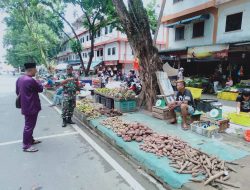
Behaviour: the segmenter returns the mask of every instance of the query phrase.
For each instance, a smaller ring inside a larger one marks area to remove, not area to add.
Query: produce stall
[[[106,107],[110,108],[111,109],[113,108],[121,112],[131,112],[136,111],[136,95],[132,90],[121,88],[110,89],[106,88],[97,88],[95,91],[95,101],[102,104]]]
[[[240,171],[241,167],[234,161],[250,154],[246,150],[235,147],[229,142],[218,141],[195,133],[191,131],[184,131],[179,127],[175,125],[171,125],[162,120],[157,119],[145,113],[139,112],[123,114],[115,109],[110,109],[99,103],[100,98],[95,97],[99,102],[88,99],[84,99],[77,102],[77,106],[75,110],[75,116],[98,134],[102,136],[106,140],[124,153],[128,158],[132,158],[143,168],[160,181],[174,188],[180,188],[185,184],[191,181],[201,183],[205,185],[214,184],[222,184],[233,187],[239,187],[239,185],[232,182],[230,178],[235,178],[230,173]],[[120,91],[109,91],[105,89],[102,91],[97,90],[96,95],[111,98],[115,101],[116,97],[124,97]],[[129,99],[127,96],[127,99],[123,98],[125,101]],[[161,111],[165,112],[165,108]]]
[[[167,125],[164,121],[158,120],[141,113],[135,113],[114,117],[100,117],[89,121],[90,126],[106,137],[110,138],[111,142],[115,143],[124,151],[135,159],[141,164],[152,171],[154,176],[161,181],[168,183],[171,187],[178,188],[189,181],[202,182],[205,186],[214,182],[218,184],[224,184],[228,186],[238,187],[238,185],[230,182],[229,177],[232,172],[236,172],[240,167],[233,165],[238,163],[231,162],[248,154],[246,152],[219,142],[197,135],[191,131],[183,133],[181,129]],[[204,139],[207,143],[204,144],[199,142],[204,142]],[[228,154],[225,152],[230,152],[233,154]],[[197,143],[200,144],[197,148]]]

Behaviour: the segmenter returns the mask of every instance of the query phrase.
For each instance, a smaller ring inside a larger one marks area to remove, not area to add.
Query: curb
[[[121,147],[117,145],[115,140],[111,138],[106,135],[101,131],[97,129],[97,126],[92,125],[82,113],[76,109],[75,108],[74,115],[75,119],[79,122],[85,126],[85,128],[89,130],[89,132],[97,137],[101,140],[107,143],[113,147],[117,152],[121,154],[131,162],[132,162],[133,167],[138,167],[158,181],[162,186],[168,190],[175,190],[177,189],[170,186],[162,179],[158,176],[155,173],[142,163],[138,161],[134,158],[125,150]],[[205,189],[214,190],[214,188],[210,187],[206,186],[208,187],[203,186],[203,184],[198,184],[191,182],[190,182],[183,184],[183,186],[179,189],[186,190],[200,189],[207,190]],[[49,91],[45,91],[44,94],[46,96],[50,99],[54,98],[53,97],[53,93]]]

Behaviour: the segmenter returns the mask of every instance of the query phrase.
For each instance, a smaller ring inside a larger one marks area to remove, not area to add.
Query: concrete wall
[[[249,25],[250,18],[250,0],[236,0],[238,1],[234,1],[220,5],[219,8],[219,19],[218,26],[217,39],[217,43],[226,43],[242,41],[249,41],[250,39],[250,23]],[[235,13],[243,12],[242,25],[241,30],[233,31],[229,32],[225,32],[226,22],[227,15],[235,14]]]
[[[210,18],[207,20],[205,20],[204,37],[193,38],[193,23],[186,25],[185,24],[184,40],[175,41],[175,28],[170,28],[169,31],[169,49],[183,48],[192,46],[207,45],[212,44],[213,42],[213,28],[214,18],[212,14],[210,14]]]
[[[112,43],[105,45],[104,51],[105,57],[104,61],[118,60],[119,58],[118,54],[119,50],[118,47],[118,43],[116,42],[114,43]],[[112,48],[115,47],[116,49],[116,54],[114,55],[112,55]],[[108,55],[108,49],[111,48],[111,55]]]
[[[194,8],[192,7],[198,6],[205,3],[212,1],[210,0],[184,0],[177,3],[173,3],[173,0],[167,0],[166,3],[165,9],[164,12],[164,16],[165,16],[177,13],[187,9]]]

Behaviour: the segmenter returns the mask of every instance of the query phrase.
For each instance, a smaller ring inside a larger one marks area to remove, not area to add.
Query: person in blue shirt
[[[52,76],[50,76],[48,77],[47,86],[49,87],[53,87],[54,83],[52,79]]]
[[[53,98],[53,103],[49,106],[51,107],[61,104],[62,104],[63,96],[63,87],[59,85],[57,85],[57,88]]]

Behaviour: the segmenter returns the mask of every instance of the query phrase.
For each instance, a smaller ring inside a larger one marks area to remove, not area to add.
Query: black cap
[[[250,96],[250,89],[244,89],[242,92],[243,97],[244,96],[248,96],[246,97]]]
[[[36,63],[31,62],[29,63],[25,63],[24,66],[25,69],[36,68]]]

